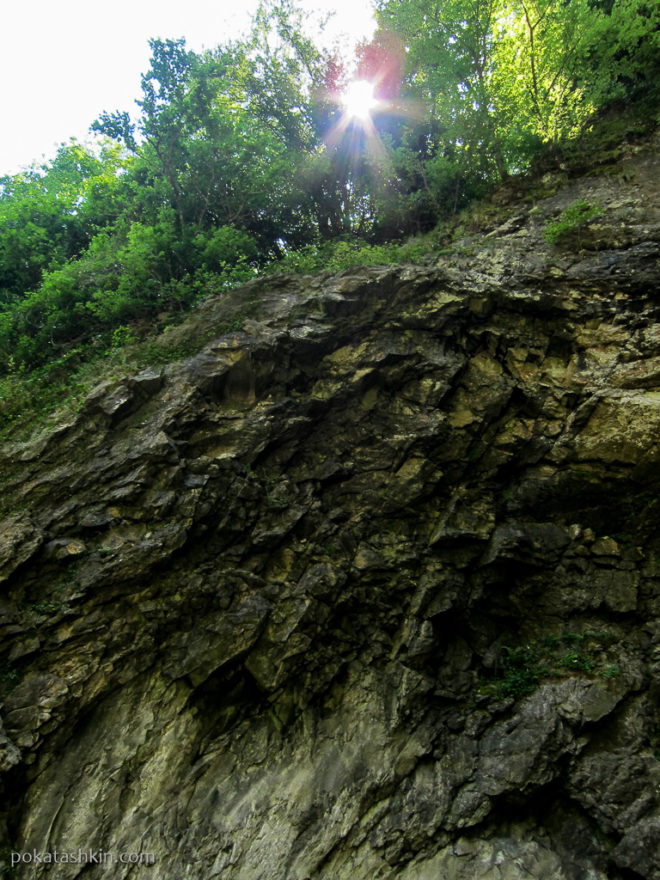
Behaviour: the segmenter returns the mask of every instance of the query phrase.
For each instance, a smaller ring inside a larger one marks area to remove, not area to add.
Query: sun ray
[[[367,80],[353,80],[345,89],[341,96],[341,101],[348,117],[363,121],[370,119],[372,111],[378,106],[379,102],[374,93],[375,85]]]

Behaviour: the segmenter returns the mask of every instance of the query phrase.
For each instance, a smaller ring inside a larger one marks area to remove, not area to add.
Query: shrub
[[[290,251],[284,258],[272,264],[266,271],[273,272],[296,272],[302,274],[313,274],[326,271],[336,273],[352,267],[378,265],[398,264],[408,262],[418,262],[433,250],[433,242],[429,239],[413,239],[403,242],[393,242],[385,244],[372,244],[359,237],[337,239],[319,244],[311,244],[297,250]]]
[[[602,214],[602,210],[598,204],[591,204],[584,200],[578,200],[567,207],[556,221],[551,221],[546,224],[543,235],[547,242],[554,245],[566,242],[577,235],[578,244],[581,244],[580,234],[582,229],[593,219]]]
[[[123,325],[121,325],[113,331],[111,344],[113,348],[119,348],[137,341],[130,327]]]

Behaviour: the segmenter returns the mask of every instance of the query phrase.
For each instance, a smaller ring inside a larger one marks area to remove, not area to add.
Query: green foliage
[[[63,348],[74,343],[89,342],[100,332],[119,329],[120,335],[112,339],[116,347],[127,322],[154,318],[161,312],[188,308],[204,296],[254,278],[255,271],[249,260],[255,256],[256,244],[247,233],[226,227],[207,233],[198,233],[191,242],[181,242],[176,232],[176,218],[171,210],[162,210],[157,221],[149,225],[138,221],[116,224],[112,230],[98,233],[81,257],[45,274],[41,286],[8,305],[0,315],[0,358],[4,358],[6,371],[34,367],[57,358]]]
[[[194,243],[199,252],[201,265],[206,269],[214,272],[223,271],[229,267],[234,268],[240,263],[246,264],[250,261],[256,261],[258,257],[258,246],[254,238],[244,231],[230,226],[222,226],[197,235]]]
[[[65,402],[74,408],[98,379],[98,350],[85,352],[85,363],[81,364],[81,351],[71,348],[66,353],[38,368],[18,370],[14,373],[0,378],[0,436],[10,434],[15,437],[25,436],[35,428],[48,420],[53,412]]]
[[[131,328],[124,325],[121,325],[113,331],[111,344],[113,348],[121,348],[136,341],[136,337],[133,334]]]
[[[308,67],[315,64],[315,55],[296,27],[290,11],[275,6],[268,17],[261,9],[251,38],[199,55],[186,50],[184,40],[151,40],[151,68],[142,77],[141,117],[134,124],[125,113],[104,113],[94,126],[97,132],[122,141],[127,149],[139,152],[146,181],[160,184],[177,218],[178,232],[232,226],[250,231],[267,251],[273,245],[272,234],[277,224],[281,237],[305,222],[296,212],[282,211],[294,201],[290,169],[299,163],[300,153],[316,145],[308,127],[309,101],[303,86],[309,79]],[[137,127],[143,145],[138,147],[134,133]],[[273,30],[281,43],[274,49]]]
[[[11,302],[39,284],[45,272],[63,265],[67,260],[77,257],[88,244],[95,229],[117,210],[119,182],[118,176],[126,164],[119,148],[105,145],[98,156],[72,140],[69,144],[61,146],[53,161],[20,174],[0,179],[0,305]]]
[[[144,339],[139,338],[136,326],[125,325],[97,334],[83,346],[69,348],[64,354],[39,366],[30,368],[20,367],[0,378],[0,439],[11,437],[15,439],[25,438],[36,431],[60,422],[78,409],[93,386],[98,383],[100,374],[107,378],[121,370],[122,375],[128,369],[168,363],[192,356],[210,339],[240,330],[247,319],[256,315],[259,309],[258,300],[239,297],[232,303],[224,275],[204,273],[189,284],[193,294],[199,299],[224,291],[228,299],[224,318],[221,322],[206,324],[202,327],[196,324],[183,335],[175,326],[153,338],[159,327],[151,327],[152,335]],[[0,497],[0,507],[6,508],[10,501],[5,479],[4,503]],[[176,324],[176,314],[167,320],[170,325]],[[4,464],[5,468],[12,465],[8,459]]]
[[[66,602],[61,600],[43,600],[39,602],[31,604],[27,607],[32,610],[41,615],[53,615],[65,610],[69,607]]]
[[[378,13],[381,28],[399,34],[405,47],[405,92],[428,107],[424,140],[418,139],[418,152],[426,167],[429,159],[439,155],[452,162],[458,158],[463,177],[473,181],[494,179],[525,167],[544,142],[557,143],[582,133],[595,112],[609,102],[657,82],[660,15],[657,5],[640,0],[613,0],[605,5],[586,0],[461,0],[379,0]]]
[[[579,651],[570,651],[563,655],[560,660],[561,667],[576,671],[581,671],[589,673],[593,671],[594,665],[592,661],[585,657]]]
[[[312,274],[326,272],[336,273],[355,266],[361,266],[395,264],[407,262],[417,262],[433,252],[433,240],[427,239],[411,240],[405,243],[371,244],[360,238],[341,238],[319,244],[311,244],[289,253],[283,258],[266,269],[267,272],[294,272],[302,274]]]
[[[613,639],[609,633],[581,632],[565,632],[558,636],[548,636],[521,646],[503,646],[501,660],[496,668],[492,686],[498,697],[518,699],[532,692],[541,680],[553,677],[561,677],[571,672],[580,672],[591,675],[597,672],[601,663],[604,649],[612,643]],[[616,678],[621,674],[618,664],[610,664],[601,668],[599,675],[606,680]]]
[[[530,645],[512,648],[508,647],[503,647],[504,657],[501,672],[498,682],[498,692],[501,697],[512,697],[517,699],[530,693],[534,690],[541,677],[547,675],[547,669],[539,664],[539,656],[536,644],[532,642]]]
[[[301,17],[289,0],[263,0],[247,37],[202,53],[189,52],[183,40],[153,40],[136,119],[124,111],[103,112],[92,128],[101,138],[94,150],[72,141],[62,145],[52,161],[0,180],[0,408],[6,423],[22,420],[26,407],[48,408],[55,399],[36,390],[40,382],[60,388],[60,377],[113,350],[120,359],[125,345],[137,346],[143,358],[170,359],[173,351],[142,341],[152,327],[265,271],[340,271],[356,265],[417,261],[433,253],[434,240],[419,238],[472,203],[509,174],[527,167],[544,143],[564,144],[587,126],[594,112],[611,101],[652,89],[658,73],[660,11],[643,0],[573,1],[549,0],[378,0],[379,33],[358,51],[358,72],[376,83],[380,105],[367,125],[344,117],[338,94],[349,73],[305,37]],[[570,243],[597,214],[599,208],[578,202],[545,229],[550,243]]]
[[[585,79],[589,81],[592,100],[596,107],[605,106],[608,101],[624,100],[629,96],[656,89],[660,70],[660,6],[645,0],[614,0],[605,4],[602,13],[598,16],[583,45],[580,60],[583,66]]]
[[[544,237],[548,243],[555,245],[575,239],[580,243],[580,231],[586,227],[589,222],[602,214],[602,210],[598,204],[593,205],[584,200],[578,200],[564,210],[557,221],[552,221],[547,223],[544,230]]]
[[[556,142],[579,133],[585,121],[596,109],[583,61],[585,50],[603,14],[587,0],[575,0],[569,4],[549,0],[519,0],[510,6],[504,5],[498,9],[495,27],[496,38],[495,65],[493,78],[502,120],[508,119],[516,129],[522,128],[544,141]]]

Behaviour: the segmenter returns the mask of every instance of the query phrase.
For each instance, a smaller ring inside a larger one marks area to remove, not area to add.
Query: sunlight
[[[364,80],[358,80],[350,83],[343,92],[341,99],[343,106],[348,117],[364,121],[369,120],[372,112],[375,109],[379,102],[374,93],[374,84]]]

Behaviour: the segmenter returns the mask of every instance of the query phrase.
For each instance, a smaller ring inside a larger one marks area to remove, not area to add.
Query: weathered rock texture
[[[517,208],[499,229],[465,242],[433,264],[356,271],[336,277],[261,280],[235,295],[260,301],[260,317],[204,346],[192,359],[99,385],[76,418],[40,440],[8,451],[16,471],[5,479],[0,553],[3,692],[0,765],[4,778],[5,851],[154,853],[155,865],[24,865],[10,877],[232,880],[331,878],[422,880],[601,880],[660,877],[659,750],[660,586],[660,330],[657,298],[659,226],[652,204],[660,175],[651,147],[629,148],[618,171],[571,183],[535,207]],[[540,233],[547,217],[578,197],[600,200],[605,214],[583,234],[580,253],[546,246]],[[207,302],[187,326],[207,329],[221,319],[224,300]]]

